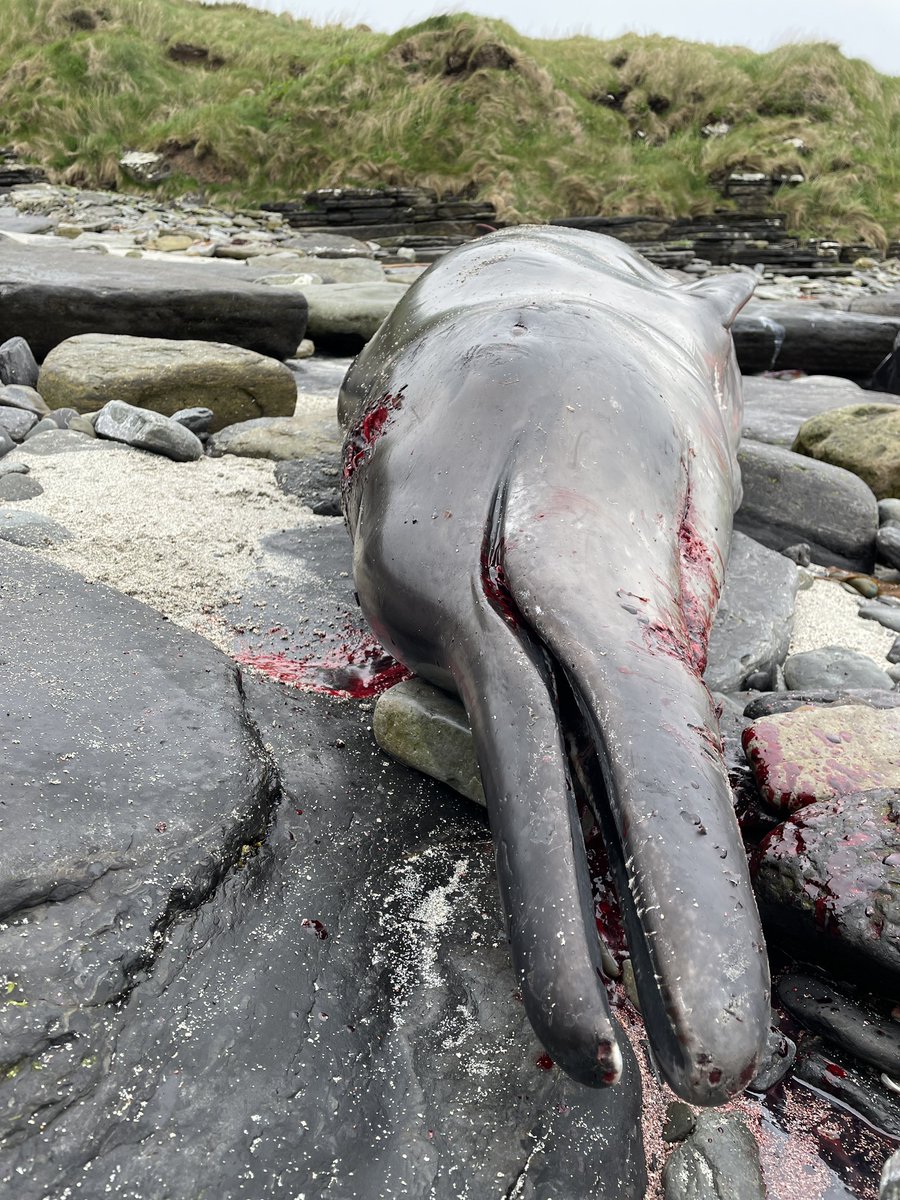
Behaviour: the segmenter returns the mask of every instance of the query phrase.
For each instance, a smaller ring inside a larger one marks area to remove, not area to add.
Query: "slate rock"
[[[710,636],[708,658],[704,679],[709,689],[725,692],[742,690],[750,676],[761,675],[773,679],[775,670],[787,653],[793,626],[793,612],[798,583],[798,572],[793,563],[740,533],[734,533],[725,581]]]
[[[881,1172],[879,1183],[879,1200],[900,1200],[900,1150],[896,1150],[885,1162]]]
[[[108,438],[182,462],[194,461],[203,456],[203,445],[194,434],[169,418],[113,399],[100,410],[94,423],[94,428],[99,438]]]
[[[74,254],[69,248],[22,246],[6,241],[0,259],[0,337],[24,336],[38,359],[43,359],[56,344],[79,334],[96,333],[224,342],[283,359],[291,355],[305,333],[307,305],[301,293],[263,287],[243,279],[237,271],[224,272],[198,265],[176,265],[104,255]]]
[[[691,1108],[686,1103],[677,1100],[669,1103],[667,1107],[665,1123],[661,1135],[664,1142],[671,1143],[682,1141],[692,1133],[696,1126],[696,1118]]]
[[[804,1040],[799,1049],[793,1076],[817,1090],[835,1098],[839,1106],[843,1106],[858,1114],[866,1121],[889,1137],[895,1139],[900,1138],[900,1099],[882,1086],[877,1073],[852,1062],[815,1038]]]
[[[889,606],[876,600],[870,603],[864,603],[859,606],[858,614],[861,619],[872,620],[880,624],[886,629],[900,633],[900,609]]]
[[[0,404],[10,407],[22,409],[33,413],[40,418],[49,414],[49,408],[41,396],[33,387],[16,384],[11,384],[0,387]]]
[[[893,1077],[900,1077],[900,1026],[891,1018],[882,1016],[868,1005],[855,1001],[838,988],[818,976],[800,972],[791,972],[780,979],[777,986],[778,996],[790,1013],[806,1027],[861,1060]]]
[[[91,438],[96,439],[97,436],[92,417],[77,414],[68,420],[66,428],[74,433]]]
[[[383,693],[376,701],[373,720],[373,734],[381,749],[401,762],[439,780],[481,806],[486,804],[466,709],[458,699],[420,679],[415,678],[403,682]]]
[[[24,409],[5,406],[0,406],[0,424],[14,441],[21,442],[32,428],[37,424],[39,419],[35,414]]]
[[[340,473],[339,458],[334,455],[324,455],[308,459],[290,459],[277,462],[275,468],[275,480],[284,492],[297,497],[317,515],[339,518],[342,514],[340,495]]]
[[[900,523],[900,499],[893,497],[888,498],[884,498],[878,501],[879,523],[884,524],[892,522],[896,522]]]
[[[891,993],[900,985],[900,793],[893,789],[883,789],[817,802],[799,810],[764,838],[754,858],[754,885],[761,915],[769,933],[800,949],[805,960],[820,962],[853,978],[861,971],[868,987],[882,985]]]
[[[278,272],[286,276],[303,271],[306,266],[318,275],[321,283],[385,283],[386,277],[382,265],[373,259],[361,257],[330,258],[319,254],[311,264],[295,257],[293,267],[279,266]],[[269,274],[268,278],[261,272],[266,271],[266,264],[260,263],[260,269],[254,270],[254,275],[272,285],[277,275]]]
[[[59,523],[40,514],[27,511],[0,509],[0,540],[28,548],[38,548],[69,540],[73,537],[70,531]],[[5,481],[0,476],[0,483]]]
[[[342,439],[336,421],[331,413],[301,412],[294,416],[278,418],[261,418],[229,426],[210,437],[207,447],[209,455],[216,457],[226,454],[280,461],[300,459],[323,460],[339,464]]]
[[[359,349],[371,338],[405,293],[406,286],[390,282],[373,283],[338,283],[307,287],[304,292],[309,308],[307,335],[320,347],[328,347],[340,350]]]
[[[881,525],[876,534],[875,544],[876,548],[876,555],[879,560],[895,569],[900,570],[900,523],[892,521]]]
[[[38,366],[28,342],[23,337],[13,337],[6,340],[0,347],[0,382],[4,385],[13,384],[35,389],[38,376]]]
[[[29,476],[20,474],[7,474],[0,477],[0,502],[20,501],[30,499],[42,494],[44,489],[37,481]]]
[[[125,1004],[87,1007],[89,1023],[41,1057],[42,1071],[23,1070],[9,1083],[18,1113],[27,1115],[0,1166],[0,1182],[25,1200],[84,1187],[84,1161],[123,1195],[189,1197],[200,1179],[211,1194],[260,1200],[270,1194],[319,1196],[326,1177],[334,1194],[368,1200],[406,1193],[458,1200],[461,1179],[475,1196],[526,1194],[564,1199],[641,1200],[646,1190],[640,1135],[640,1085],[634,1056],[625,1042],[625,1079],[618,1089],[591,1091],[538,1064],[541,1053],[515,994],[484,818],[471,805],[380,755],[357,706],[285,688],[249,674],[243,679],[244,713],[280,763],[282,798],[266,827],[236,838],[233,865],[205,894],[175,900],[172,916],[149,946],[150,961],[134,972]],[[230,833],[234,824],[222,783],[234,756],[216,762],[222,734],[191,730],[193,713],[171,711],[183,685],[168,673],[198,668],[192,649],[185,665],[176,646],[143,647],[135,662],[123,652],[135,643],[135,625],[127,613],[75,612],[76,624],[116,630],[116,644],[97,694],[128,697],[109,738],[113,745],[173,734],[183,755],[202,753],[200,762],[182,761],[170,780],[168,741],[155,791],[127,810],[141,840],[163,806],[184,827],[207,831],[215,847],[219,825],[194,809],[197,781],[222,790],[219,823]],[[334,579],[310,586],[312,622],[324,618],[317,596],[333,597]],[[215,713],[221,682],[201,669],[198,687]],[[135,764],[116,765],[114,802],[125,794]],[[132,696],[129,690],[148,671],[161,699]],[[91,888],[102,901],[104,881],[126,893],[127,882],[111,871]],[[53,1131],[53,1155],[29,1115],[36,1110]],[[349,562],[349,538],[337,527],[326,532]],[[142,916],[139,929],[109,934],[123,940],[144,931],[157,908]],[[79,750],[90,719],[77,724]],[[201,859],[205,840],[196,836],[195,855]],[[144,888],[155,899],[153,874]]]
[[[755,1075],[747,1086],[749,1091],[757,1093],[766,1092],[782,1081],[794,1063],[797,1048],[795,1042],[776,1028],[770,1028],[764,1051]]]
[[[47,432],[54,433],[61,428],[58,422],[54,419],[48,416],[43,418],[32,425],[26,434],[23,440],[27,442]]]
[[[11,451],[15,449],[15,443],[3,427],[0,425],[0,460]]]
[[[802,423],[820,413],[838,407],[867,402],[869,397],[859,385],[848,380],[828,375],[807,375],[792,381],[761,375],[742,378],[742,390],[744,402],[742,432],[744,439],[790,448]]]
[[[895,288],[885,292],[863,295],[852,300],[850,304],[850,311],[892,317],[900,317],[900,288]]]
[[[900,315],[886,316],[846,312],[804,302],[776,303],[752,300],[738,315],[732,330],[739,365],[744,374],[753,374],[771,370],[797,369],[809,375],[833,375],[859,381],[867,379],[890,352],[900,325]]]
[[[182,425],[199,437],[208,434],[211,430],[215,417],[214,411],[206,407],[196,406],[177,410],[171,414],[171,419]]]
[[[853,472],[866,482],[878,499],[896,497],[900,490],[900,405],[882,404],[860,404],[822,414],[804,423],[797,435],[793,449],[798,452]]]
[[[284,247],[301,252],[309,257],[340,258],[373,258],[373,250],[366,242],[348,235],[316,231],[314,232],[292,232],[289,240],[284,243]]]
[[[26,463],[7,458],[8,459],[0,460],[0,478],[6,475],[18,474],[25,475],[30,472],[30,466]]]
[[[70,405],[82,413],[96,412],[112,399],[168,416],[180,409],[202,406],[213,410],[212,429],[220,429],[239,421],[266,416],[292,415],[297,400],[293,375],[283,363],[240,347],[220,343],[97,334],[86,334],[66,340],[49,353],[40,370],[40,392],[50,406]]]
[[[891,682],[886,680],[885,673],[866,654],[840,646],[829,646],[815,650],[791,655],[784,661],[784,677],[786,687],[791,690],[861,688],[891,688]]]
[[[859,705],[879,709],[900,707],[900,694],[876,688],[841,688],[809,689],[772,692],[748,701],[742,715],[749,721],[779,713],[790,712],[802,706]]]
[[[878,526],[877,502],[869,486],[854,473],[780,447],[742,440],[738,452],[743,488],[743,499],[735,517],[735,527],[770,548],[778,551],[799,542],[808,544],[813,561],[852,570],[870,571],[874,564],[875,539]]]
[[[53,410],[47,414],[60,429],[68,429],[71,419],[79,415],[75,409],[70,407],[61,407]]]
[[[666,1163],[663,1176],[665,1200],[765,1200],[766,1194],[755,1140],[743,1121],[735,1115],[707,1110],[698,1114],[695,1131],[673,1151]]]
[[[894,787],[900,789],[900,708],[877,710],[860,705],[823,707],[806,707],[756,720],[744,729],[742,743],[763,797],[772,807],[790,813],[808,804],[865,790]]]
[[[892,664],[900,663],[900,638],[895,640],[886,657],[888,662]]]

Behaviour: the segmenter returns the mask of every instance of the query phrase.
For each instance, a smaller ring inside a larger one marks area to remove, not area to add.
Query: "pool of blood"
[[[235,656],[239,663],[257,670],[278,681],[302,690],[341,698],[363,700],[377,696],[396,684],[411,677],[411,671],[390,656],[371,634],[357,628],[349,621],[337,630],[322,631],[313,643],[300,648],[301,652],[274,652],[260,647],[244,650]]]

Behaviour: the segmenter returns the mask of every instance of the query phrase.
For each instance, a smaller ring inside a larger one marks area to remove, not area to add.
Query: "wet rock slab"
[[[16,727],[18,878],[42,883],[43,893],[2,936],[2,970],[27,1006],[5,1009],[28,1033],[9,1079],[0,1188],[27,1200],[54,1194],[184,1197],[203,1189],[226,1198],[336,1194],[347,1200],[389,1200],[405,1194],[457,1200],[462,1194],[641,1200],[645,1193],[637,1064],[626,1050],[626,1078],[618,1089],[594,1092],[573,1085],[544,1061],[517,995],[495,889],[491,838],[476,806],[384,758],[372,741],[369,711],[355,704],[295,691],[248,673],[238,689],[233,663],[126,598],[67,578],[20,550],[21,571],[10,578],[8,672],[36,678],[34,694],[25,692]],[[339,521],[329,521],[304,561],[329,573],[300,587],[311,623],[324,623],[349,585],[337,568],[349,561],[350,544]],[[269,753],[280,767],[280,792],[269,773]],[[70,896],[54,880],[86,883]]]
[[[301,293],[255,285],[233,275],[210,274],[206,267],[178,266],[119,258],[74,253],[69,249],[22,246],[6,241],[0,242],[0,339],[24,337],[39,360],[66,338],[87,333],[128,334],[138,336],[225,342],[283,359],[294,353],[305,332],[307,305]]]
[[[813,375],[828,374],[858,381],[866,380],[890,352],[900,325],[900,316],[871,315],[859,312],[850,313],[801,302],[776,303],[752,300],[738,316],[732,330],[740,368],[747,375],[775,369],[794,369]]]
[[[792,812],[808,804],[855,792],[880,788],[900,788],[900,708],[876,710],[862,705],[824,707],[802,707],[790,712],[758,719],[744,730],[742,741],[762,795],[770,805],[785,812]]]
[[[822,375],[809,375],[791,381],[761,376],[744,376],[742,383],[744,410],[742,432],[745,439],[790,448],[801,425],[810,418],[830,409],[868,401],[868,395],[859,385],[836,376]]]
[[[780,978],[778,985],[779,998],[792,1015],[808,1028],[834,1042],[856,1057],[896,1079],[900,1074],[900,1027],[894,1019],[884,1017],[846,995],[836,987],[817,976],[794,972]]]
[[[673,1151],[666,1164],[664,1175],[664,1200],[765,1200],[766,1194],[755,1139],[739,1117],[708,1110],[700,1113],[693,1134]]]
[[[900,793],[896,789],[882,789],[818,802],[802,808],[764,838],[755,858],[754,887],[766,929],[801,951],[803,959],[818,961],[844,971],[861,972],[870,986],[882,986],[895,995],[900,981]]]

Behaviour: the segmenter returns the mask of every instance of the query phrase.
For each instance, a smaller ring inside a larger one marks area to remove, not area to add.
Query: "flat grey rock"
[[[766,1194],[755,1138],[738,1116],[705,1109],[699,1114],[694,1132],[673,1151],[666,1163],[663,1176],[665,1200],[765,1200]]]
[[[27,342],[24,338],[16,336],[8,339],[0,346],[0,383],[18,385],[35,388],[38,376],[38,366]]]
[[[871,658],[859,652],[839,646],[830,646],[816,650],[790,655],[784,662],[784,676],[786,688],[793,690],[858,688],[863,689],[891,689],[894,685],[884,671],[875,664]]]
[[[214,419],[214,414],[212,410],[203,406],[195,406],[177,410],[171,414],[171,419],[182,425],[198,436],[209,433]]]
[[[40,417],[48,415],[49,407],[34,387],[17,384],[11,384],[0,387],[0,404],[29,411]]]
[[[895,288],[886,292],[869,295],[865,295],[853,299],[850,303],[850,311],[858,313],[872,314],[891,317],[900,317],[900,288]]]
[[[68,540],[73,536],[70,531],[57,522],[40,514],[19,510],[0,509],[0,540],[24,547],[37,548]]]
[[[798,369],[810,375],[834,375],[859,381],[868,379],[882,360],[890,353],[900,325],[900,315],[885,316],[829,309],[813,303],[796,302],[778,303],[752,299],[738,316],[732,330],[739,364],[744,375],[777,369]]]
[[[108,438],[141,449],[160,454],[179,462],[194,461],[202,457],[203,447],[198,438],[186,428],[170,418],[115,400],[105,405],[97,415],[93,426],[99,438]]]
[[[37,424],[39,419],[37,415],[24,409],[0,405],[0,424],[14,441],[21,442],[33,427]]]
[[[38,454],[44,456],[72,452],[96,451],[112,445],[87,436],[70,428],[62,429],[57,428],[51,429],[47,428],[29,439],[22,447],[30,455]]]
[[[871,396],[857,384],[837,376],[813,375],[791,381],[760,376],[744,376],[742,383],[744,406],[742,432],[744,439],[782,446],[789,450],[800,427],[807,419],[833,408],[866,402]]]
[[[30,499],[43,494],[44,489],[37,481],[28,475],[10,473],[0,476],[0,502],[12,502]]]
[[[796,971],[783,976],[778,983],[778,996],[789,1012],[807,1028],[825,1037],[857,1058],[895,1078],[900,1077],[900,1026],[892,1019],[855,1000],[821,977]]]
[[[230,343],[281,359],[291,356],[305,333],[306,303],[300,292],[262,287],[238,276],[191,265],[174,268],[164,263],[74,252],[70,249],[24,246],[0,240],[0,339],[23,335],[39,360],[65,339],[85,333],[121,334]]]
[[[798,583],[798,573],[795,564],[740,533],[733,534],[731,553],[726,569],[725,581],[709,640],[708,662],[703,678],[712,691],[730,692],[742,690],[750,677],[756,676],[774,682],[775,669],[785,658],[792,633],[794,607]]]
[[[892,1140],[900,1139],[900,1098],[883,1086],[878,1072],[852,1059],[849,1055],[836,1053],[818,1037],[805,1038],[799,1047],[794,1078],[807,1084],[835,1100],[837,1105],[857,1114],[865,1121]]]
[[[291,233],[286,245],[311,257],[340,258],[373,258],[373,251],[365,242],[348,235],[324,232],[311,232],[307,233],[296,231]]]
[[[876,600],[870,603],[861,604],[858,610],[859,618],[875,621],[890,631],[900,633],[900,608],[889,606]]]
[[[894,521],[900,523],[900,499],[891,497],[882,499],[878,501],[878,505],[879,521],[883,524]]]
[[[875,537],[878,527],[877,502],[870,488],[860,479],[850,472],[780,447],[744,439],[738,452],[743,486],[743,499],[735,518],[735,527],[775,551],[801,542],[808,544],[813,562],[869,572],[874,564]]]
[[[876,552],[878,559],[895,569],[900,570],[900,522],[891,522],[883,524],[878,530],[875,538]]]
[[[405,293],[405,285],[385,282],[379,283],[362,282],[315,285],[303,289],[310,308],[307,335],[319,346],[341,349],[359,348],[371,338]]]
[[[13,450],[16,445],[4,428],[0,427],[0,459]]]

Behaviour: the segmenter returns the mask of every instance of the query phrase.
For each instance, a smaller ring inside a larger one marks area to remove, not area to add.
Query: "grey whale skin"
[[[439,260],[408,292],[348,370],[338,403],[346,433],[342,481],[344,511],[354,543],[354,579],[361,607],[377,638],[415,673],[460,696],[469,715],[487,800],[512,956],[530,1021],[553,1061],[586,1086],[613,1085],[622,1070],[607,999],[577,797],[586,795],[601,825],[615,877],[644,1017],[657,1062],[674,1091],[696,1104],[720,1104],[751,1080],[770,1022],[767,957],[722,757],[714,705],[701,677],[740,490],[736,453],[741,417],[740,380],[728,327],[752,290],[752,277],[730,274],[682,286],[613,238],[551,227],[518,227],[466,244]]]

